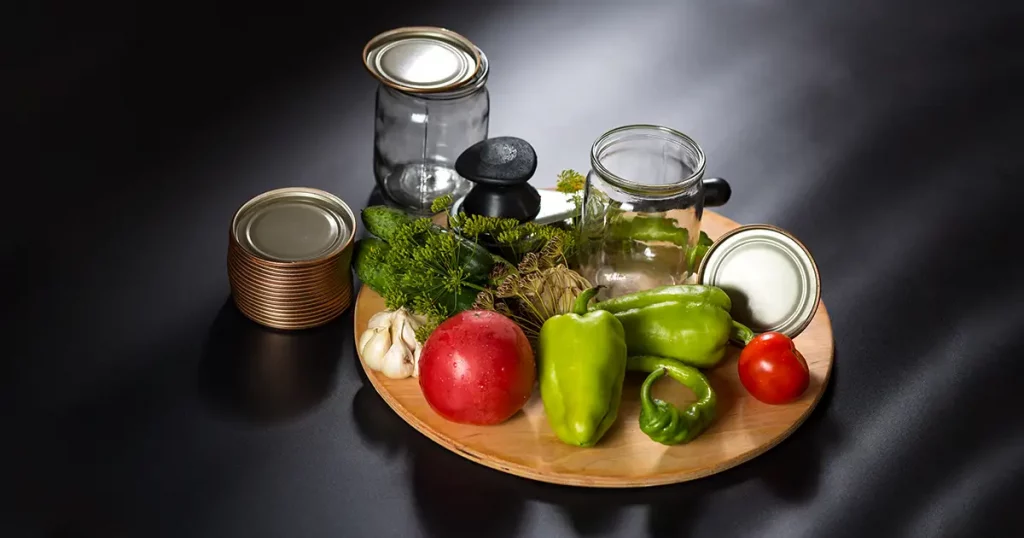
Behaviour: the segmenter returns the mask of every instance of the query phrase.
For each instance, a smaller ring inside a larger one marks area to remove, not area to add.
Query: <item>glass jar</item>
[[[374,139],[374,173],[379,188],[389,201],[412,213],[427,214],[434,199],[449,194],[457,199],[468,192],[471,185],[455,171],[454,164],[459,155],[470,146],[487,138],[489,125],[489,95],[486,85],[489,72],[488,60],[483,52],[461,35],[443,28],[418,26],[390,30],[372,38],[364,50],[364,64],[380,82],[376,95]]]
[[[407,93],[382,85],[377,90],[374,147],[374,173],[379,187],[388,198],[412,212],[427,213],[434,198],[450,194],[457,199],[469,191],[471,184],[455,172],[454,164],[458,156],[468,147],[487,138],[489,123],[489,94],[482,82],[479,87],[463,95],[417,95]]]
[[[688,260],[699,239],[700,223],[705,206],[725,204],[730,194],[729,185],[722,179],[704,179],[705,155],[694,139],[670,128],[652,125],[627,125],[602,134],[592,146],[590,171],[585,185],[580,223],[580,273],[593,284],[606,286],[598,296],[603,299],[659,286],[685,283],[693,270]]]

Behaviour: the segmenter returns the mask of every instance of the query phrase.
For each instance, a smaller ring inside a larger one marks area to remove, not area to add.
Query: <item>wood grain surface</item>
[[[794,340],[810,367],[811,383],[802,397],[791,404],[775,406],[760,403],[747,393],[738,379],[736,363],[740,350],[732,345],[725,361],[707,373],[718,398],[718,419],[692,443],[668,447],[652,441],[638,429],[639,390],[644,374],[628,373],[618,419],[598,445],[591,448],[579,448],[560,443],[548,425],[537,389],[522,411],[503,424],[485,427],[456,424],[439,417],[423,399],[417,378],[392,380],[368,368],[359,358],[370,382],[392,409],[417,430],[448,449],[477,463],[525,478],[566,485],[615,488],[652,486],[688,481],[726,470],[764,453],[795,431],[813,410],[825,390],[832,369],[834,344],[831,324],[824,304],[820,302],[813,322]],[[354,320],[356,341],[372,315],[384,309],[383,299],[364,285],[357,298]],[[669,380],[659,381],[654,390],[655,396],[680,405],[693,400],[691,391]],[[739,224],[706,210],[701,227],[713,239]]]

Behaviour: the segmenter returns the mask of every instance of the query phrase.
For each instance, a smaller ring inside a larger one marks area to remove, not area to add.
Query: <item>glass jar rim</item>
[[[681,192],[689,188],[703,176],[706,162],[704,152],[694,139],[679,131],[668,127],[651,124],[633,124],[622,126],[609,130],[596,139],[591,149],[591,168],[606,181],[620,188],[639,194],[647,193],[661,195]],[[617,142],[616,136],[633,131],[651,131],[662,136],[660,139],[677,143],[694,151],[697,157],[697,163],[692,172],[688,177],[676,182],[661,184],[650,184],[627,180],[611,172],[601,161],[602,154]]]

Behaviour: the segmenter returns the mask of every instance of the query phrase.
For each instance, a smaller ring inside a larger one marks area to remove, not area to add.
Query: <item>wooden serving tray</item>
[[[417,430],[448,449],[475,462],[525,478],[565,485],[614,488],[651,486],[688,481],[726,470],[764,453],[795,431],[816,406],[826,387],[832,370],[834,345],[831,324],[824,304],[820,302],[814,319],[794,341],[808,363],[811,377],[809,388],[799,400],[786,405],[773,406],[759,402],[747,393],[739,380],[736,366],[740,348],[731,345],[726,361],[706,373],[717,395],[718,418],[702,435],[688,444],[667,447],[651,440],[638,429],[639,393],[645,374],[627,373],[618,419],[595,448],[574,447],[560,442],[548,425],[537,389],[522,411],[503,424],[492,426],[474,426],[452,423],[437,415],[423,398],[417,378],[393,380],[368,368],[360,358],[365,373],[379,394],[397,414]],[[364,285],[357,296],[354,321],[357,342],[371,316],[385,308],[382,298]],[[655,385],[654,395],[679,406],[694,399],[691,391],[666,378]],[[740,225],[711,211],[705,211],[701,228],[713,239]]]

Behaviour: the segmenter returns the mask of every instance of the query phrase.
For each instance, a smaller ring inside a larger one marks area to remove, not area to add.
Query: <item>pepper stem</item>
[[[730,339],[741,346],[745,346],[755,337],[755,333],[748,327],[734,320],[732,322],[732,328],[730,336]]]
[[[665,367],[660,367],[650,373],[643,383],[641,389],[641,404],[644,411],[648,413],[655,413],[657,410],[651,395],[651,388],[658,379],[665,375],[666,371]]]
[[[573,312],[578,315],[583,315],[587,313],[587,308],[590,301],[604,286],[600,285],[588,289],[580,293],[574,305]]]

